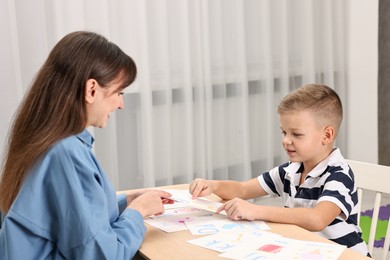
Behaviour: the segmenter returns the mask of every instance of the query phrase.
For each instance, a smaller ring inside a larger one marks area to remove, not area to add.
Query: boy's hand
[[[255,217],[251,213],[255,212],[255,208],[254,210],[255,205],[244,200],[239,198],[235,198],[223,204],[216,212],[217,213],[221,212],[221,211],[225,210],[229,219],[236,220],[240,220],[245,219],[250,221],[255,220]]]
[[[207,180],[198,178],[197,178],[191,182],[189,186],[189,191],[192,195],[192,199],[196,199],[199,197],[207,196],[213,193],[214,189],[213,188],[212,181]]]

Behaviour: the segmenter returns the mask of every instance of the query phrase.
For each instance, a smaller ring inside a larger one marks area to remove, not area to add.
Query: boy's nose
[[[284,136],[282,142],[284,145],[288,145],[292,144],[292,142],[286,135],[285,138]]]

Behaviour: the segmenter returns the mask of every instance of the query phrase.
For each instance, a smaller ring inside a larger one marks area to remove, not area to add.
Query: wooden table
[[[182,260],[191,259],[223,259],[217,256],[221,253],[215,251],[190,244],[185,241],[200,237],[192,235],[188,230],[170,233],[167,233],[163,231],[146,224],[147,230],[144,241],[139,250],[138,259],[150,259],[155,260],[178,259]],[[272,230],[268,231],[290,238],[318,242],[335,243],[329,240],[295,225],[275,223],[266,222]],[[357,252],[350,249],[345,249],[339,259],[353,260],[364,259],[372,259],[362,255]],[[176,185],[161,187],[158,188],[171,189],[188,189],[188,184],[182,184],[180,185]],[[217,201],[222,201],[217,195],[212,195],[207,198]]]

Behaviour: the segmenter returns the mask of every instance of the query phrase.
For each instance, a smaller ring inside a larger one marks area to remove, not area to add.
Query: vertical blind
[[[347,7],[345,1],[272,0],[157,0],[110,1],[106,0],[37,1],[22,3],[9,0],[0,2],[0,30],[4,37],[1,43],[1,78],[6,80],[0,87],[4,94],[0,99],[2,150],[6,130],[16,107],[37,71],[56,42],[66,34],[76,30],[91,30],[102,34],[117,44],[136,61],[139,73],[136,82],[127,89],[124,96],[125,108],[112,116],[106,129],[92,129],[96,138],[95,153],[117,190],[190,182],[194,177],[243,180],[254,177],[287,160],[281,145],[281,136],[276,109],[279,101],[290,91],[306,83],[323,83],[335,88],[344,103],[346,94],[346,68],[345,19]],[[341,127],[337,144],[342,150],[345,146],[345,127]]]

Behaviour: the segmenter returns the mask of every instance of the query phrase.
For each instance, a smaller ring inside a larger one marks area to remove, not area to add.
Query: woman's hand
[[[151,189],[147,189],[145,188],[143,189],[139,189],[127,190],[125,194],[126,194],[127,205],[128,205],[136,198],[147,191]]]
[[[164,212],[164,208],[163,204],[172,203],[174,202],[168,198],[172,197],[170,193],[160,190],[149,190],[145,189],[140,192],[131,194],[134,195],[139,195],[132,199],[128,206],[128,207],[136,210],[140,212],[142,216],[146,217],[152,215],[161,214]]]
[[[192,196],[193,199],[197,199],[199,197],[207,196],[213,193],[214,189],[213,184],[213,182],[208,180],[197,178],[191,182],[189,186],[189,191]]]

